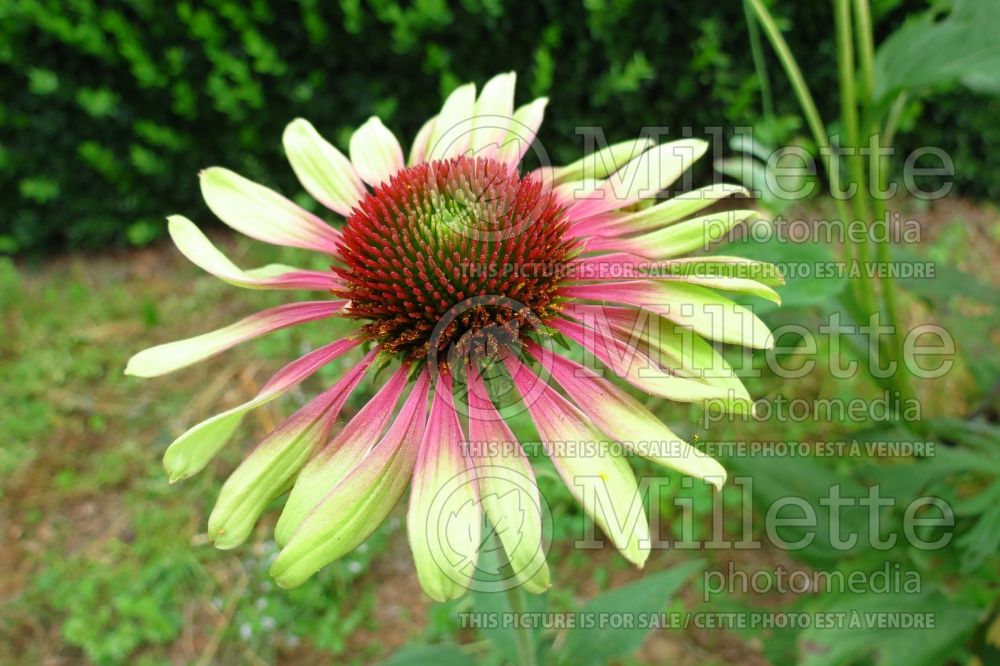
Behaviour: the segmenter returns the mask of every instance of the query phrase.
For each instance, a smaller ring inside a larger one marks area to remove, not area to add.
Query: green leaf
[[[398,651],[386,661],[381,662],[381,666],[425,666],[432,663],[438,666],[475,666],[475,662],[472,658],[461,651],[457,646],[443,645],[430,645],[426,646],[413,646],[405,647]]]
[[[45,176],[39,177],[30,177],[22,179],[19,183],[19,190],[22,197],[33,201],[42,204],[55,200],[60,195],[60,187],[58,182]]]
[[[112,114],[116,109],[120,102],[120,96],[108,87],[94,88],[87,88],[85,87],[78,90],[76,94],[77,101],[86,113],[91,116],[97,118],[103,118]]]
[[[56,91],[59,86],[59,79],[57,73],[47,69],[36,67],[32,67],[28,71],[29,90],[33,93],[39,95],[48,95]]]
[[[916,277],[900,278],[898,282],[902,287],[931,304],[935,309],[935,316],[955,340],[957,349],[969,362],[968,367],[983,393],[989,391],[1000,373],[1000,357],[996,353],[994,341],[1000,319],[996,311],[1000,306],[1000,291],[982,282],[975,276],[935,260],[933,277]],[[926,263],[928,259],[905,247],[895,247],[893,251],[893,260],[897,265]],[[993,311],[974,317],[968,316],[966,309],[953,307],[960,300],[973,300],[991,307]]]
[[[910,666],[936,666],[956,657],[956,650],[976,625],[981,612],[977,609],[957,604],[935,590],[920,594],[883,594],[871,593],[859,598],[847,598],[824,609],[832,617],[845,618],[841,626],[820,629],[813,627],[803,632],[799,642],[802,666],[837,666],[856,663],[862,658],[877,654],[875,663],[884,666],[903,664]],[[891,630],[875,625],[879,618],[902,620],[934,620],[931,627]]]
[[[908,276],[898,278],[899,284],[913,293],[931,302],[937,307],[945,307],[956,297],[969,298],[994,307],[1000,307],[1000,293],[996,288],[983,283],[977,277],[939,261],[933,261],[933,277]],[[907,264],[915,265],[929,263],[927,256],[905,247],[897,245],[892,248],[893,262],[901,267]]]
[[[988,455],[993,462],[992,467],[1000,474],[1000,469],[996,463],[1000,458],[997,444],[1000,440],[1000,426],[983,421],[963,419],[951,417],[938,417],[930,419],[926,419],[922,423],[926,429],[925,438],[938,438],[947,443],[957,442]]]
[[[961,560],[961,572],[965,574],[972,574],[1000,549],[1000,503],[996,503],[998,486],[994,485],[991,490],[983,493],[980,497],[984,497],[993,504],[979,518],[971,529],[960,537],[956,544],[963,552]]]
[[[779,237],[773,232],[771,237],[761,243],[750,237],[731,242],[719,248],[717,253],[774,263],[785,277],[785,284],[774,288],[782,299],[781,306],[783,310],[821,305],[838,296],[847,286],[846,269],[842,272],[829,246],[815,242],[793,243]],[[734,298],[742,304],[752,303],[755,314],[759,314],[778,308],[776,304],[758,299]]]
[[[789,521],[774,527],[776,537],[788,544],[788,555],[813,566],[831,566],[860,551],[867,542],[870,527],[867,509],[856,501],[867,495],[867,489],[853,479],[839,474],[813,457],[777,457],[747,456],[729,458],[722,461],[734,480],[749,477],[742,483],[751,484],[755,505],[767,511],[774,510],[776,518]],[[853,504],[839,509],[836,522],[831,520],[831,508],[824,505],[823,500],[832,496],[834,487],[841,498],[854,500]],[[856,539],[851,546],[834,544],[834,539],[847,540],[856,535]],[[801,526],[788,523],[799,518],[807,518],[806,524]]]
[[[884,101],[898,92],[959,81],[968,87],[981,92],[1000,92],[1000,41],[996,38],[1000,29],[1000,3],[977,0],[951,0],[952,11],[942,19],[937,9],[931,9],[908,21],[882,44],[876,54],[876,99]]]
[[[655,617],[666,605],[669,599],[691,575],[703,567],[703,560],[694,560],[660,573],[649,575],[637,581],[598,595],[585,604],[581,610],[581,616],[590,618],[611,617],[615,614],[631,617],[635,625],[629,628],[612,628],[600,625],[593,627],[576,627],[568,631],[564,647],[558,654],[558,662],[562,664],[605,664],[611,659],[623,656],[640,647],[649,631],[654,628]]]

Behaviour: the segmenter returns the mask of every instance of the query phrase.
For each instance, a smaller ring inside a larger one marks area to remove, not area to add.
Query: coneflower
[[[706,143],[691,138],[657,145],[646,139],[612,145],[567,166],[523,174],[519,166],[542,121],[546,98],[513,108],[515,74],[506,73],[489,80],[477,97],[473,84],[458,87],[419,132],[406,160],[396,137],[375,117],[351,136],[348,158],[301,118],[287,125],[283,147],[304,189],[344,221],[333,225],[283,196],[218,166],[201,172],[201,190],[209,207],[225,224],[259,241],[320,252],[333,262],[329,272],[274,265],[243,271],[217,250],[189,219],[169,217],[169,233],[186,258],[224,281],[251,289],[313,290],[323,297],[266,310],[217,331],[145,350],[131,359],[125,373],[146,377],[169,373],[274,330],[336,316],[357,322],[356,333],[312,351],[281,369],[250,401],[194,426],[170,445],[163,460],[172,482],[199,472],[231,437],[247,412],[279,397],[333,360],[352,352],[362,356],[347,374],[272,431],[227,479],[209,519],[208,534],[220,549],[244,542],[267,505],[288,492],[274,535],[281,550],[270,571],[280,585],[293,586],[358,546],[377,528],[410,485],[408,533],[421,583],[431,598],[456,598],[469,586],[475,569],[483,523],[517,526],[497,533],[516,581],[532,592],[548,588],[537,486],[528,459],[495,404],[499,397],[483,375],[506,377],[530,415],[548,457],[589,514],[626,558],[641,567],[649,553],[648,527],[626,451],[721,486],[726,474],[718,463],[689,447],[611,377],[616,376],[646,394],[683,402],[714,401],[730,411],[749,411],[752,399],[709,340],[760,348],[770,346],[770,332],[752,312],[714,291],[742,292],[777,300],[771,266],[730,256],[681,257],[718,239],[754,214],[749,210],[702,214],[709,206],[742,190],[718,184],[658,203],[654,198],[705,152]],[[390,364],[394,368],[369,402],[338,430],[334,426],[347,399],[363,379]],[[596,479],[603,485],[602,504],[580,491],[580,478]],[[585,363],[570,359],[570,349],[584,351]]]

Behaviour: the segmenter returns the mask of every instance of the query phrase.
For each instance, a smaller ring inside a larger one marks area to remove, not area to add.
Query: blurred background
[[[450,645],[479,662],[504,663],[503,640],[461,627],[457,614],[483,603],[472,595],[449,604],[431,604],[417,585],[399,512],[364,547],[294,591],[279,590],[268,580],[273,512],[248,544],[232,552],[216,552],[204,536],[205,522],[221,482],[251,445],[343,368],[329,367],[283,404],[256,410],[236,441],[204,473],[171,488],[158,462],[167,444],[192,424],[246,399],[286,360],[341,333],[327,321],[276,334],[160,380],[143,381],[121,375],[128,356],[147,346],[209,330],[281,301],[281,295],[239,291],[202,274],[164,240],[166,214],[182,213],[202,225],[239,265],[302,261],[299,256],[236,238],[214,222],[198,191],[198,170],[224,165],[315,208],[296,183],[279,144],[285,123],[302,115],[341,147],[364,118],[378,114],[406,145],[454,86],[516,69],[519,103],[544,94],[551,99],[539,137],[557,164],[580,157],[580,126],[601,126],[609,142],[632,138],[646,126],[724,128],[716,140],[731,165],[768,148],[795,144],[815,150],[786,79],[768,47],[756,51],[744,3],[623,0],[514,2],[499,0],[182,1],[8,0],[0,5],[0,185],[6,203],[0,225],[0,664],[376,663],[408,645]],[[1000,260],[1000,107],[993,82],[978,80],[935,82],[900,108],[898,149],[938,146],[955,160],[950,196],[931,202],[900,197],[892,207],[920,224],[920,241],[904,250],[936,266],[935,279],[902,280],[901,313],[907,323],[934,321],[949,328],[958,345],[954,366],[945,376],[917,387],[923,417],[917,427],[870,415],[853,424],[813,415],[791,423],[777,415],[708,427],[700,408],[649,402],[668,424],[693,441],[934,441],[940,453],[929,462],[908,456],[876,461],[813,457],[726,460],[731,471],[753,476],[758,499],[793,491],[816,505],[832,484],[861,490],[877,481],[901,499],[932,492],[959,506],[957,536],[943,553],[914,553],[903,544],[887,551],[859,548],[847,555],[819,542],[803,551],[660,551],[649,559],[652,573],[697,560],[710,569],[879,571],[887,562],[921,574],[921,593],[889,600],[903,608],[936,609],[939,626],[921,633],[780,628],[657,630],[636,637],[638,650],[614,663],[697,664],[999,663],[1000,501],[997,424]],[[553,589],[544,603],[564,611],[641,576],[613,551],[574,551],[584,520],[545,460],[538,460],[540,481],[553,513]],[[765,2],[775,13],[825,115],[838,113],[836,50],[828,2]],[[672,610],[880,608],[889,602],[886,594],[764,593],[705,596],[697,574],[673,592]],[[843,380],[825,371],[830,350],[823,346],[804,355],[821,360],[808,376],[790,381],[770,373],[763,355],[748,359],[762,373],[745,381],[755,397],[811,400],[826,396],[872,404],[882,393],[862,378]],[[814,280],[788,286],[785,309],[767,314],[769,324],[818,325],[845,280]],[[877,42],[929,8],[924,0],[876,0],[871,4]],[[832,205],[822,196],[787,207],[765,201],[771,212],[804,219],[831,215]],[[690,495],[702,534],[710,534],[711,493],[675,483],[673,492]],[[834,248],[811,244],[791,253],[809,259],[833,256]],[[666,496],[660,518],[665,534],[679,528]],[[733,143],[734,127],[753,127],[756,144]],[[723,501],[739,506],[739,488],[727,490]],[[635,461],[640,474],[662,473]]]

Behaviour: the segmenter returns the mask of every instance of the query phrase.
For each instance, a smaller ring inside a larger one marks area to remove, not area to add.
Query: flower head
[[[393,133],[374,117],[353,133],[347,157],[304,120],[290,122],[283,137],[288,158],[304,189],[334,213],[329,221],[226,169],[213,167],[200,174],[205,202],[224,223],[257,240],[323,253],[333,261],[331,271],[314,271],[274,265],[246,271],[234,265],[185,217],[169,217],[169,234],[192,262],[229,283],[249,289],[316,290],[321,298],[265,310],[217,331],[148,349],[132,357],[125,372],[144,377],[163,375],[280,328],[335,316],[356,322],[355,334],[325,345],[286,365],[249,401],[192,427],[170,445],[163,461],[174,482],[200,471],[229,439],[249,411],[279,397],[332,361],[351,353],[361,357],[348,373],[272,431],[227,479],[208,522],[209,535],[220,549],[239,546],[272,500],[289,493],[274,533],[281,550],[271,569],[279,584],[292,587],[362,543],[389,514],[409,485],[408,533],[421,583],[434,599],[455,598],[473,583],[486,516],[509,563],[510,580],[538,592],[550,585],[543,545],[541,502],[529,460],[497,405],[514,401],[530,415],[546,454],[586,510],[625,557],[641,567],[648,554],[648,531],[636,482],[622,449],[721,486],[726,474],[716,461],[696,453],[610,376],[616,376],[642,393],[683,402],[711,400],[731,411],[749,411],[751,397],[709,341],[766,348],[771,335],[760,319],[718,291],[743,292],[776,300],[774,267],[729,256],[684,257],[754,216],[749,209],[702,214],[713,204],[741,190],[719,184],[659,202],[654,198],[705,152],[705,143],[690,139],[655,145],[644,139],[609,146],[567,166],[524,173],[520,166],[543,118],[545,98],[514,110],[514,73],[492,78],[477,96],[471,84],[459,87],[418,134],[407,159]],[[368,403],[341,427],[335,424],[355,387],[389,363],[394,368]],[[597,481],[598,495],[581,491],[581,478]]]

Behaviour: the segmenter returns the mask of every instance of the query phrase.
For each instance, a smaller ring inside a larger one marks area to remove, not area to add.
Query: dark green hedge
[[[646,125],[745,125],[759,118],[760,101],[739,0],[708,3],[654,0],[417,1],[215,0],[200,1],[19,0],[0,4],[0,181],[7,205],[0,219],[0,253],[147,243],[162,232],[164,214],[181,211],[203,222],[210,219],[198,196],[196,172],[209,164],[223,164],[288,192],[298,191],[280,150],[281,131],[290,118],[304,115],[342,144],[353,127],[374,112],[407,141],[453,85],[510,69],[518,70],[520,100],[544,93],[553,97],[542,138],[557,157],[571,158],[580,145],[574,131],[578,125],[603,125],[610,139],[629,137]],[[956,152],[962,189],[971,194],[996,195],[997,152],[982,144],[1000,145],[995,124],[996,105],[948,100],[928,105],[926,119],[913,132]],[[834,75],[828,4],[782,1],[772,3],[796,30],[789,35],[817,91],[831,91]],[[922,1],[885,0],[875,3],[881,25],[889,27]],[[792,114],[796,106],[771,58],[779,111]],[[827,95],[820,104],[834,111],[836,102]]]

